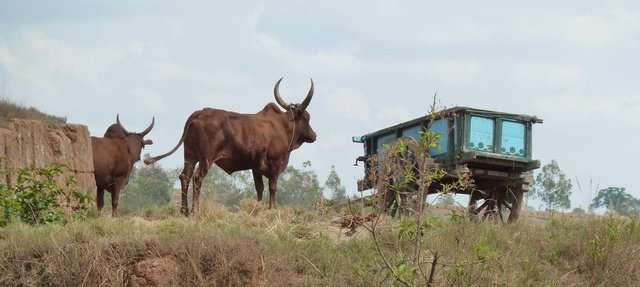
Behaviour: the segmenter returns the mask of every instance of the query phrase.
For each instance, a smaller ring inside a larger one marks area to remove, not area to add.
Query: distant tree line
[[[281,205],[296,207],[309,207],[321,200],[329,202],[341,202],[346,200],[346,190],[333,165],[323,186],[320,184],[317,173],[312,169],[311,162],[307,161],[300,167],[289,166],[280,176],[278,183],[278,190],[276,195],[277,203]],[[122,207],[131,210],[149,207],[166,205],[170,203],[173,193],[177,194],[180,187],[178,177],[182,169],[164,169],[158,165],[154,164],[147,166],[140,164],[135,166],[125,191],[121,194],[120,203]],[[210,170],[202,184],[201,199],[213,200],[233,209],[238,208],[241,200],[245,198],[257,198],[251,171],[236,172],[229,175],[215,165]],[[267,200],[269,195],[266,179],[262,179],[266,182],[263,199]]]
[[[538,199],[543,202],[547,210],[568,210],[571,206],[570,198],[573,186],[571,181],[561,169],[556,161],[552,160],[551,162],[543,166],[535,178],[532,190],[527,193],[527,199]],[[601,208],[605,208],[607,211],[627,216],[640,216],[640,200],[627,193],[625,187],[607,187],[597,191],[596,195],[589,207],[590,210]],[[573,212],[580,213],[586,212],[581,208],[575,208]]]
[[[346,201],[347,197],[346,190],[339,177],[334,166],[332,166],[325,182],[321,186],[317,174],[312,168],[311,162],[307,161],[300,167],[289,166],[280,176],[276,198],[279,205],[298,207],[309,207],[321,200],[329,203]],[[181,169],[164,169],[158,165],[153,164],[149,166],[141,165],[136,165],[125,191],[121,196],[120,202],[122,207],[131,210],[140,208],[166,205],[170,203],[173,193],[177,194],[179,187],[178,179]],[[217,167],[213,167],[202,183],[201,198],[213,200],[233,209],[238,208],[242,198],[256,198],[253,179],[250,171],[235,172],[230,176]],[[547,210],[567,210],[571,209],[572,180],[561,170],[557,161],[554,160],[543,166],[535,177],[532,190],[527,193],[527,199],[539,199]],[[628,216],[640,216],[640,200],[628,193],[624,187],[607,187],[599,190],[589,206],[590,210],[604,208],[610,212]],[[264,198],[268,199],[268,185],[265,178]],[[580,208],[574,208],[575,213],[582,213],[587,212]],[[452,198],[442,198],[442,202],[454,200]]]

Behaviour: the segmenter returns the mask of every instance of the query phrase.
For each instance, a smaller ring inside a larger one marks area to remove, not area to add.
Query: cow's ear
[[[148,139],[143,141],[143,145],[152,145],[153,143],[153,141]]]

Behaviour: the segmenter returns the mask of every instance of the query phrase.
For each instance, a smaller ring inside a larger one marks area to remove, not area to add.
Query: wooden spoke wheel
[[[489,220],[498,221],[504,223],[510,223],[514,222],[518,219],[521,207],[523,194],[522,190],[507,186],[488,191],[476,190],[471,193],[468,208],[468,213],[477,220],[482,221]]]
[[[379,198],[381,201],[379,205],[381,211],[386,212],[392,216],[401,215],[409,215],[417,210],[419,199],[419,186],[411,178],[418,176],[418,163],[425,159],[420,157],[420,148],[415,139],[405,137],[401,137],[388,147],[379,163],[380,164],[378,178],[378,191],[383,193]]]

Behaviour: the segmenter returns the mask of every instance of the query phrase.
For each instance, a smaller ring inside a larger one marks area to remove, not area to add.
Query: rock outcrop
[[[174,282],[177,276],[178,268],[175,260],[176,259],[170,256],[148,259],[140,262],[135,265],[131,279],[131,286],[136,287],[159,286],[171,286],[176,285]]]
[[[0,170],[2,174],[0,181],[11,184],[15,183],[17,169],[28,167],[42,167],[54,163],[61,163],[67,167],[64,174],[59,177],[61,181],[69,175],[74,175],[81,190],[93,195],[95,191],[95,181],[93,173],[93,157],[89,132],[87,127],[83,125],[45,122],[33,120],[14,119],[4,124],[0,128]]]

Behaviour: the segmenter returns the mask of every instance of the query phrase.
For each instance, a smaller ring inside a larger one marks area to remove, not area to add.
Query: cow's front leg
[[[104,189],[98,188],[96,196],[97,209],[100,214],[104,206]]]
[[[269,180],[269,209],[274,208],[275,208],[276,204],[276,197],[277,183],[278,177],[276,176],[274,177],[270,177]]]
[[[252,170],[253,176],[255,189],[257,193],[257,199],[258,201],[262,201],[263,194],[264,188],[264,184],[263,180],[262,175],[258,170],[254,169]]]
[[[121,190],[125,187],[128,182],[128,177],[123,177],[116,180],[112,190],[111,191],[111,198],[112,204],[111,202],[112,210],[112,217],[117,217],[118,215],[118,208],[119,194]]]

